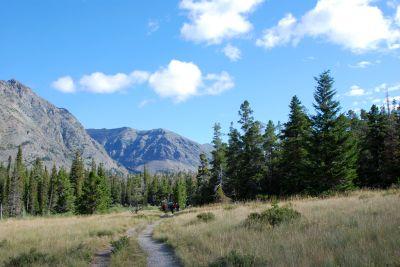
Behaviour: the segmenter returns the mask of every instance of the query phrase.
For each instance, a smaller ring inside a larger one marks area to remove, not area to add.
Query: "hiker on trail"
[[[168,207],[172,214],[174,213],[174,209],[173,204],[174,203],[170,202],[168,203]]]

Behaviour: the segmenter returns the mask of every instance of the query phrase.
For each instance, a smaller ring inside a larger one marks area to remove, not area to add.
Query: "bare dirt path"
[[[139,235],[138,240],[141,247],[148,255],[147,267],[178,267],[182,266],[176,256],[173,250],[165,244],[160,242],[155,241],[152,237],[153,232],[154,228],[160,221],[148,225],[146,229]]]

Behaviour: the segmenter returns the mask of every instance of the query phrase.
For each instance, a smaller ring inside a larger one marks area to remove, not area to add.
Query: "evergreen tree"
[[[225,176],[226,166],[226,144],[223,143],[222,138],[221,127],[219,123],[216,123],[213,128],[214,132],[212,144],[213,144],[212,158],[211,165],[211,175],[210,182],[209,186],[210,194],[214,194],[217,188],[223,186],[223,177]]]
[[[184,180],[182,179],[178,179],[175,184],[174,193],[174,198],[175,202],[179,204],[180,208],[182,208],[182,209],[186,207],[187,197],[186,184]]]
[[[198,169],[197,176],[197,186],[198,184],[196,195],[196,203],[201,205],[204,204],[208,203],[212,201],[212,195],[210,195],[209,185],[210,183],[210,179],[211,173],[210,173],[208,160],[205,154],[203,153],[201,154],[200,155],[200,165]]]
[[[83,160],[82,160],[80,152],[77,151],[74,158],[72,162],[70,174],[70,179],[72,186],[74,190],[74,194],[78,200],[82,192],[82,188],[85,176],[85,172]]]
[[[57,169],[55,165],[53,165],[50,178],[48,194],[48,211],[51,212],[55,212],[56,203],[58,202],[57,195],[58,197],[58,176]]]
[[[11,217],[20,216],[23,211],[23,184],[25,172],[25,167],[24,169],[22,154],[22,149],[19,145],[15,164],[13,172],[10,178],[8,189],[8,202],[7,200],[8,208],[8,215]]]
[[[264,186],[266,187],[264,191],[271,194],[275,194],[279,193],[278,184],[278,170],[279,150],[279,146],[278,137],[276,133],[276,128],[273,122],[269,120],[264,135],[264,141],[263,145],[265,160],[265,182]]]
[[[122,204],[122,182],[117,176],[113,175],[110,180],[111,194],[111,198],[112,204],[116,205],[117,204]]]
[[[316,115],[312,117],[311,155],[312,169],[311,167],[312,186],[309,190],[316,193],[328,190],[343,190],[351,188],[356,175],[355,163],[356,161],[356,152],[354,144],[348,131],[348,121],[344,115],[340,114],[340,107],[339,102],[333,99],[336,93],[333,87],[334,81],[328,70],[316,78],[317,84],[314,96],[315,100],[314,107],[316,110]]]
[[[237,200],[240,190],[240,177],[241,173],[240,173],[242,162],[241,163],[242,158],[241,158],[243,147],[240,134],[238,130],[234,128],[232,122],[230,128],[228,146],[226,156],[227,158],[226,181],[224,185],[224,188],[227,195]]]
[[[49,180],[49,174],[47,168],[45,167],[42,177],[38,186],[38,192],[39,210],[40,214],[42,214],[43,215],[48,213],[48,200]]]
[[[54,209],[57,213],[61,213],[72,212],[74,211],[74,197],[73,193],[74,191],[72,187],[70,182],[69,177],[64,168],[61,168],[58,173],[57,182],[56,201]]]
[[[239,114],[241,119],[237,122],[240,122],[243,133],[241,142],[243,147],[242,153],[239,153],[240,163],[239,187],[238,196],[241,199],[252,199],[261,192],[262,186],[262,182],[265,172],[265,167],[263,145],[264,139],[261,133],[261,123],[254,120],[253,115],[252,117],[253,112],[248,101],[244,101],[240,108]]]
[[[147,205],[150,201],[149,197],[151,182],[151,178],[150,174],[147,169],[145,165],[143,171],[143,205]]]
[[[38,194],[38,189],[39,189],[38,185],[40,182],[42,178],[43,174],[43,168],[40,159],[36,159],[32,170],[30,174],[28,186],[27,203],[26,208],[29,213],[33,215],[40,213],[39,201]]]
[[[293,194],[303,192],[307,187],[307,179],[309,176],[309,166],[310,168],[308,145],[308,141],[310,137],[311,129],[310,119],[305,112],[300,100],[295,96],[291,99],[290,108],[289,121],[284,125],[284,129],[282,132],[282,152],[280,164],[280,174],[282,178],[280,192],[284,194]]]
[[[101,163],[97,169],[93,159],[92,163],[92,167],[88,177],[84,181],[82,189],[82,193],[77,202],[77,211],[81,214],[92,214],[96,212],[103,211],[109,207],[110,203],[110,197],[109,192],[107,188],[105,174],[105,173]]]

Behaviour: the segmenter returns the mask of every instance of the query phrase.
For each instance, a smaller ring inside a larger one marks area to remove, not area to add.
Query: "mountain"
[[[89,165],[92,158],[98,163],[103,163],[106,169],[122,173],[127,173],[126,169],[118,164],[112,159],[108,155],[104,148],[89,136],[82,125],[79,122],[68,110],[56,107],[52,104],[36,95],[31,89],[14,80],[0,81],[0,161],[5,162],[9,156],[15,157],[18,145],[22,145],[24,158],[28,165],[33,163],[37,157],[41,158],[46,166],[51,167],[54,163],[58,166],[63,166],[69,169],[72,161],[73,156],[77,150],[81,151],[85,163]]]
[[[125,127],[116,129],[88,129],[87,131],[91,137],[104,146],[110,156],[129,170],[133,172],[139,172],[143,171],[144,165],[151,173],[164,172],[189,171],[196,171],[199,165],[199,155],[204,152],[209,155],[212,149],[212,145],[202,145],[165,129],[157,129],[145,131],[141,131]]]

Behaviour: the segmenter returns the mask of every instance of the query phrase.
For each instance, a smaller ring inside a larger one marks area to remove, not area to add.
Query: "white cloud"
[[[204,76],[198,66],[191,62],[184,62],[176,60],[172,60],[166,68],[163,68],[151,75],[149,79],[149,84],[159,96],[166,98],[171,98],[176,102],[182,102],[193,96],[200,95],[216,95],[230,89],[234,86],[233,80],[229,74],[225,72],[218,74],[208,74]]]
[[[73,93],[76,91],[75,84],[73,80],[70,76],[63,76],[65,77],[61,77],[52,83],[52,87],[64,93]]]
[[[361,61],[355,64],[356,65],[352,65],[349,67],[355,68],[359,68],[363,69],[368,67],[372,65],[373,65],[373,63],[369,61]]]
[[[138,105],[139,108],[142,108],[146,106],[155,102],[155,100],[153,99],[144,99],[146,100],[142,100]]]
[[[148,79],[149,73],[142,71],[134,71],[129,74],[119,73],[112,75],[107,75],[100,72],[96,72],[89,75],[85,75],[80,79],[79,83],[82,89],[89,92],[96,93],[112,93],[126,89],[136,84],[144,83]]]
[[[397,25],[399,25],[400,27],[400,4],[397,8],[396,17],[395,18]]]
[[[400,83],[392,85],[389,85],[385,83],[384,83],[380,85],[376,87],[375,87],[374,91],[378,93],[379,92],[387,92],[385,91],[391,92],[400,90]]]
[[[198,66],[190,62],[183,62],[176,60],[172,60],[167,67],[160,70],[152,74],[149,79],[149,84],[155,91],[158,94],[162,97],[169,97],[173,98],[178,102],[184,101],[191,96],[196,95],[198,88],[201,84],[202,80],[202,74]]]
[[[291,44],[296,45],[302,38],[307,37],[322,38],[351,50],[354,52],[363,52],[378,49],[384,47],[391,49],[395,49],[399,48],[400,36],[400,29],[394,24],[395,18],[386,17],[378,7],[373,5],[374,0],[319,0],[314,8],[306,13],[299,21],[291,14],[289,14],[279,21],[278,25],[265,31],[263,37],[257,40],[257,45],[267,48],[272,48],[280,45]]]
[[[235,62],[241,59],[241,50],[237,47],[234,46],[230,44],[228,44],[223,48],[223,52],[231,61]]]
[[[212,95],[216,95],[220,94],[225,91],[232,89],[234,86],[234,82],[232,77],[226,72],[222,72],[219,74],[209,74],[204,77],[205,89],[204,95],[205,94]]]
[[[354,86],[351,86],[349,92],[346,93],[347,96],[363,96],[367,94],[365,90],[362,88],[356,85],[352,85]]]
[[[204,75],[198,66],[191,62],[185,62],[177,60],[171,60],[167,66],[152,73],[144,71],[134,71],[129,74],[119,73],[112,75],[108,75],[101,72],[96,72],[88,75],[84,75],[79,81],[79,87],[74,86],[75,83],[70,76],[62,77],[51,84],[59,90],[65,92],[83,91],[102,94],[113,93],[127,89],[135,85],[145,83],[155,91],[160,97],[167,98],[171,98],[176,102],[182,102],[193,96],[208,95],[217,95],[234,87],[234,83],[233,79],[227,72],[223,71],[219,74],[211,73]],[[143,107],[154,101],[152,100],[143,100],[137,107]]]
[[[158,21],[156,20],[149,20],[148,23],[147,28],[148,26],[148,30],[147,34],[150,35],[158,30],[160,26]]]
[[[181,0],[180,5],[180,9],[187,10],[188,14],[189,22],[185,22],[181,29],[181,33],[184,38],[191,41],[200,42],[205,42],[209,44],[219,44],[224,40],[239,36],[247,33],[251,30],[253,26],[248,20],[248,16],[263,0],[201,0],[197,1],[191,0]]]

